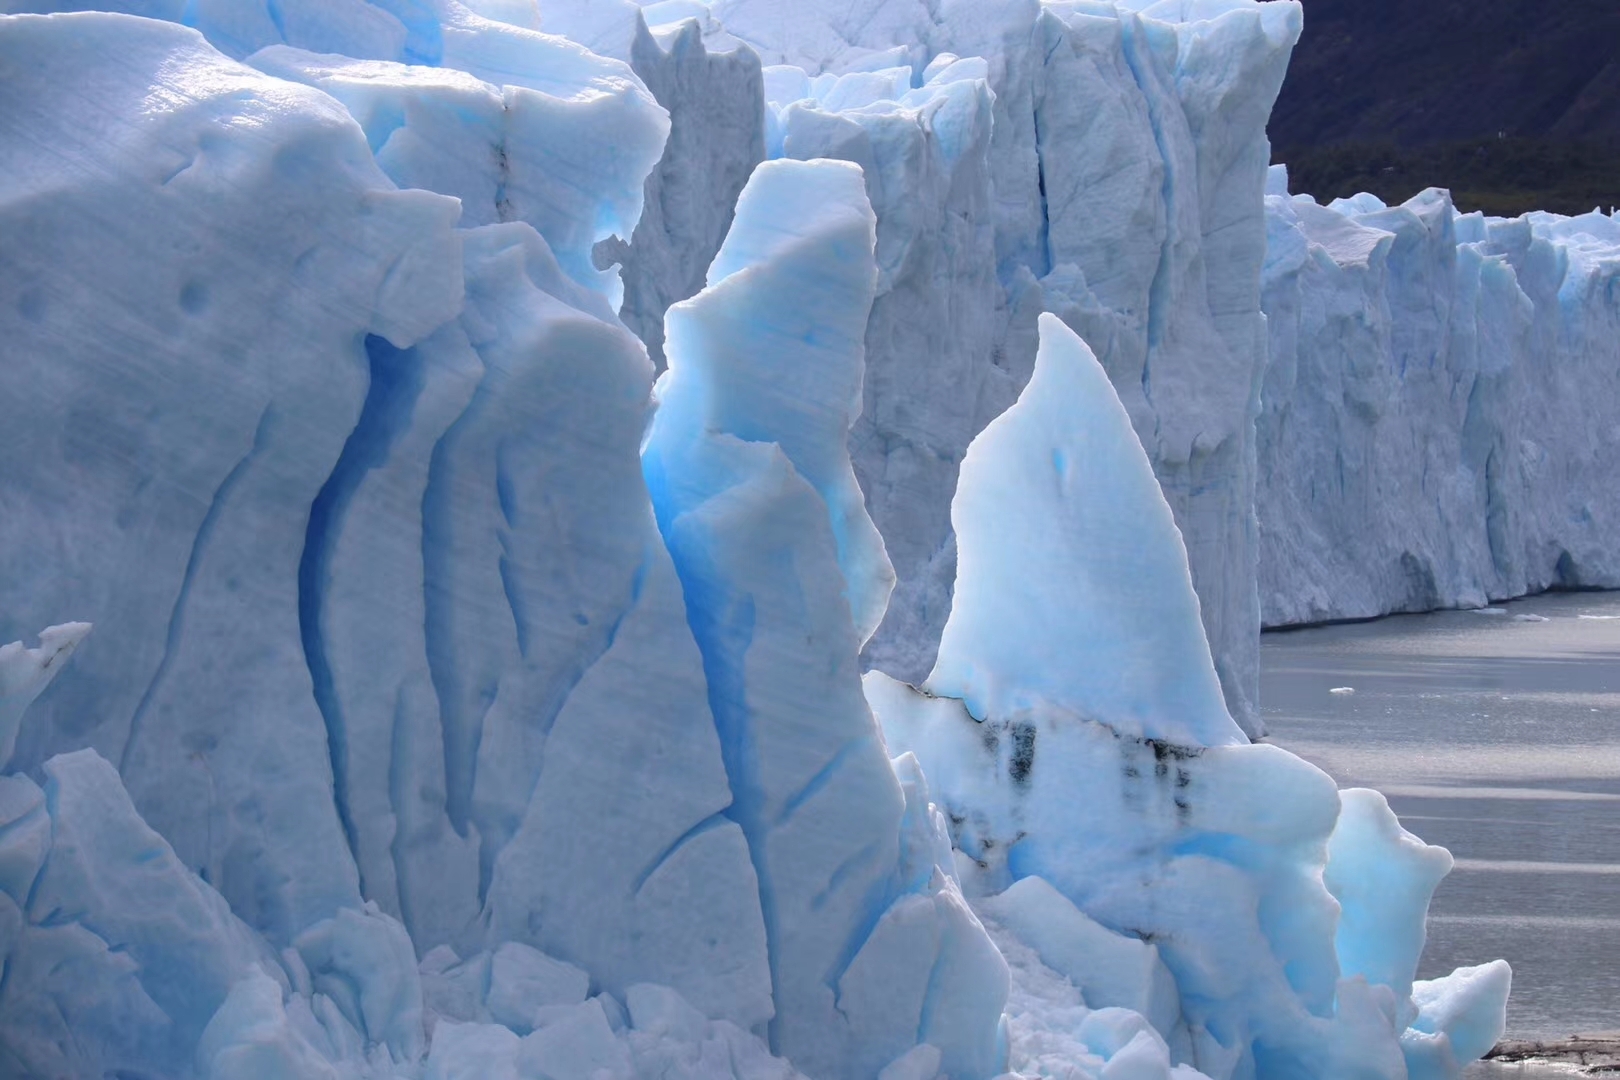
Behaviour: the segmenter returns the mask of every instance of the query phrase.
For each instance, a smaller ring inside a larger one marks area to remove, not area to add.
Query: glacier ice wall
[[[5,482],[3,636],[28,639],[53,609],[87,616],[1,650],[5,760],[5,1071],[26,1075],[281,1076],[664,1076],[674,1061],[702,1076],[789,1076],[788,1053],[821,1076],[873,1076],[920,1044],[962,1078],[998,1073],[1005,965],[957,890],[947,842],[917,776],[900,782],[860,690],[858,647],[881,617],[892,576],[844,449],[858,399],[874,267],[871,212],[857,169],[786,162],[757,172],[702,295],[670,320],[685,330],[642,472],[655,369],[614,313],[617,275],[588,263],[595,243],[634,211],[670,126],[626,65],[450,7],[439,33],[455,37],[463,69],[314,53],[278,43],[235,62],[186,26],[101,12],[0,18],[5,232],[0,278],[26,289],[0,316],[9,375],[3,425],[31,454]],[[78,653],[76,677],[45,690],[94,622],[101,649]],[[466,68],[545,86],[487,83]],[[722,633],[745,610],[747,633]]]
[[[1229,711],[1250,731],[1258,731],[1253,428],[1266,347],[1257,281],[1264,254],[1262,193],[1269,150],[1263,128],[1301,22],[1294,2],[978,3],[895,0],[857,5],[739,0],[663,3],[642,10],[652,32],[634,37],[628,6],[549,0],[541,17],[633,60],[673,116],[675,133],[659,174],[712,177],[716,190],[729,191],[737,164],[760,152],[736,110],[703,120],[686,104],[687,88],[744,52],[763,58],[765,155],[860,163],[877,217],[879,280],[868,331],[864,408],[850,439],[857,473],[897,573],[886,621],[865,650],[865,664],[916,681],[929,670],[949,607],[957,560],[948,507],[967,442],[1014,400],[1032,371],[1038,314],[1055,312],[1091,344],[1128,409],[1183,534]],[[623,317],[658,350],[657,312],[696,288],[692,268],[705,265],[718,235],[676,222],[677,216],[600,255],[621,261],[629,284]],[[668,179],[648,184],[648,204],[667,199]],[[692,71],[683,83],[654,72]],[[670,51],[660,62],[646,37]]]
[[[120,13],[0,14],[1,428],[18,448],[1,484],[0,800],[0,1072],[16,1075],[585,1080],[993,1077],[1452,1076],[1500,1030],[1505,964],[1414,984],[1426,897],[1446,857],[1401,831],[1376,796],[1343,794],[1302,762],[1243,740],[1241,609],[1210,590],[1250,589],[1252,446],[1262,118],[1299,19],[1294,4],[879,4],[855,22],[815,5],[398,0],[131,0]],[[900,667],[933,664],[929,692],[859,669],[868,638]],[[771,26],[793,30],[788,52],[759,40]]]
[[[863,164],[879,219],[880,288],[869,330],[867,404],[852,444],[872,513],[889,544],[899,580],[887,623],[867,649],[869,665],[915,681],[931,666],[956,570],[948,503],[967,442],[1012,402],[1032,371],[1038,313],[1055,312],[1089,342],[1124,402],[1184,536],[1204,622],[1231,713],[1256,731],[1254,423],[1265,345],[1256,276],[1264,256],[1262,190],[1269,150],[1263,127],[1301,23],[1293,3],[1141,4],[885,4],[870,20],[846,27],[834,5],[800,5],[791,16],[760,0],[729,0],[714,9],[730,33],[819,77],[796,86],[792,71],[767,82],[783,156],[835,156]]]
[[[1262,616],[1267,626],[1484,603],[1553,587],[1620,586],[1620,491],[1612,480],[1620,466],[1620,435],[1610,407],[1620,393],[1620,221],[1599,211],[1571,219],[1537,212],[1512,221],[1456,212],[1445,192],[1431,189],[1394,208],[1365,195],[1321,207],[1307,196],[1287,196],[1285,171],[1278,166],[1267,202],[1269,242],[1264,284],[1271,353],[1259,423]]]
[[[899,872],[900,827],[906,801],[860,686],[858,647],[880,618],[893,579],[882,544],[866,512],[844,447],[859,401],[863,335],[876,275],[872,259],[874,223],[859,170],[843,162],[768,162],[753,173],[702,294],[669,310],[666,343],[669,359],[643,458],[655,509],[684,586],[735,799],[728,814],[748,837],[770,949],[777,1013],[771,1043],[814,1076],[868,1076],[921,1042],[938,1047],[947,1073],[980,1076],[996,1072],[997,1023],[1006,988],[992,974],[1001,961],[949,880],[927,865],[909,880]]]
[[[311,923],[366,900],[404,923],[421,949],[521,939],[587,964],[603,986],[669,982],[713,1014],[752,1024],[771,1014],[762,934],[745,847],[734,827],[679,845],[732,800],[678,583],[653,521],[637,455],[653,373],[638,342],[613,322],[608,302],[567,275],[540,234],[522,221],[457,230],[458,202],[423,190],[397,191],[374,162],[364,131],[332,97],[227,60],[185,28],[113,15],[8,19],[4,48],[27,75],[6,81],[8,149],[7,227],[6,280],[30,281],[30,297],[4,315],[18,393],[6,395],[6,429],[35,446],[30,473],[7,482],[5,637],[21,637],[44,610],[81,611],[108,645],[81,657],[79,678],[32,706],[10,765],[22,771],[84,745],[116,764],[137,810],[245,921],[282,947]],[[417,93],[424,126],[467,89],[416,68],[376,63],[365,82],[374,94]],[[693,897],[694,882],[731,876],[737,910]],[[575,827],[540,830],[532,822],[563,804]],[[458,156],[459,145],[422,140],[415,152]],[[592,778],[640,776],[623,795]],[[49,549],[54,569],[42,574],[25,562]],[[630,933],[654,936],[666,949],[633,948]],[[113,124],[113,139],[84,124],[86,114]],[[120,62],[84,67],[97,51]]]

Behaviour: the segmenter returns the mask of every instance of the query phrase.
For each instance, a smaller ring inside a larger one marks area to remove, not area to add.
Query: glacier
[[[1620,468],[1620,436],[1611,407],[1620,382],[1620,219],[1598,211],[1572,218],[1537,212],[1512,220],[1460,213],[1441,190],[1428,190],[1393,208],[1367,194],[1321,206],[1307,195],[1288,195],[1286,168],[1276,166],[1267,197],[1268,249],[1263,281],[1271,350],[1259,426],[1260,591],[1266,626],[1485,604],[1552,588],[1620,587],[1620,491],[1612,480]]]
[[[767,69],[769,151],[790,157],[833,156],[862,163],[879,221],[880,292],[869,327],[866,407],[851,442],[857,470],[899,579],[886,624],[866,649],[867,664],[916,682],[930,669],[949,608],[957,558],[948,505],[967,443],[1014,400],[1034,368],[1037,314],[1053,311],[1088,341],[1124,402],[1185,538],[1205,628],[1231,713],[1252,733],[1258,733],[1253,430],[1266,344],[1255,273],[1264,260],[1262,185],[1270,153],[1263,129],[1301,23],[1295,2],[1152,3],[882,4],[874,16],[844,17],[838,7],[729,0],[713,7],[728,31],[790,68]]]
[[[1502,962],[1414,982],[1428,899],[1451,859],[1403,830],[1376,792],[1348,791],[1278,747],[1253,744],[1261,398],[1271,286],[1264,122],[1301,18],[1294,2],[875,3],[856,20],[834,5],[378,0],[133,0],[108,11],[0,1],[0,363],[0,425],[14,448],[0,495],[0,802],[0,1073],[28,1076],[839,1079],[1453,1077],[1502,1031],[1510,973]],[[1606,281],[1591,233],[1546,220],[1587,282]]]

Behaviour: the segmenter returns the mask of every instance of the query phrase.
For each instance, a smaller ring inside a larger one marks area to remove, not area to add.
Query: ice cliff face
[[[1209,649],[1211,560],[1254,538],[1247,498],[1259,326],[1250,280],[1211,268],[1259,261],[1260,121],[1298,15],[1293,5],[878,7],[855,23],[772,6],[556,4],[553,37],[524,3],[152,3],[120,13],[0,14],[0,426],[17,448],[0,484],[0,664],[0,1074],[246,1078],[905,1080],[1453,1076],[1500,1031],[1509,975],[1501,963],[1414,986],[1426,900],[1450,859],[1402,831],[1382,803],[1242,734],[1230,650]],[[763,67],[743,45],[775,25],[814,68],[842,49],[844,73]],[[925,691],[860,668],[867,643],[933,669]]]
[[[772,157],[844,159],[862,165],[877,219],[879,282],[866,337],[868,364],[864,409],[851,438],[856,471],[897,573],[887,620],[866,648],[866,664],[917,681],[930,668],[949,607],[957,562],[948,504],[967,443],[1012,402],[1032,372],[1038,314],[1055,312],[1090,343],[1124,402],[1184,536],[1204,622],[1231,713],[1254,731],[1257,678],[1253,426],[1266,350],[1257,278],[1264,257],[1262,187],[1269,151],[1263,128],[1301,22],[1295,3],[1152,4],[884,2],[849,13],[842,6],[727,0],[705,9],[704,24],[715,42],[746,41],[770,64],[765,70],[767,153]]]
[[[623,65],[523,31],[480,25],[467,49],[547,89],[488,85],[468,72],[267,48],[240,65],[181,26],[94,13],[0,23],[7,79],[6,280],[27,285],[7,314],[7,429],[36,448],[33,470],[7,483],[5,612],[19,622],[49,608],[84,611],[108,641],[58,694],[20,715],[87,628],[48,630],[38,650],[7,647],[6,728],[18,848],[8,955],[25,971],[68,965],[81,980],[7,980],[10,1064],[25,1074],[238,1074],[265,1029],[288,1076],[366,1056],[415,1069],[425,1048],[423,1017],[487,1027],[454,1035],[460,1069],[479,1056],[547,1056],[547,1039],[584,1040],[626,1072],[633,1058],[607,1024],[650,983],[738,1040],[753,1029],[821,1075],[870,1075],[925,1040],[959,1076],[995,1073],[1001,959],[929,851],[908,852],[901,827],[908,803],[859,689],[858,643],[881,616],[890,574],[843,449],[857,401],[873,271],[871,213],[853,167],[796,163],[757,174],[751,219],[732,229],[692,329],[650,446],[651,500],[640,457],[653,373],[644,349],[612,316],[613,275],[572,259],[618,223],[615,190],[638,195],[668,128],[662,111]],[[803,354],[776,357],[827,401],[818,423],[776,402],[788,387],[750,341],[705,338],[738,321],[757,335],[820,334]],[[826,662],[751,671],[769,632],[825,641]],[[201,906],[180,940],[154,926],[171,890]],[[704,577],[704,555],[736,580],[729,591]],[[739,604],[749,613],[741,641],[721,633]],[[99,1006],[81,985],[120,972]],[[382,168],[451,193],[398,189]],[[820,567],[819,578],[781,572],[781,557]],[[734,419],[717,442],[706,400]],[[799,222],[789,243],[773,230],[782,213]],[[773,304],[793,325],[760,324]]]
[[[970,3],[782,4],[761,0],[662,3],[644,7],[552,0],[541,5],[542,24],[630,62],[671,115],[671,138],[646,190],[647,212],[633,235],[601,246],[597,260],[620,265],[626,288],[621,314],[662,367],[662,313],[693,293],[719,244],[741,181],[762,157],[846,159],[862,166],[877,221],[879,279],[866,337],[864,405],[850,441],[857,475],[898,577],[887,618],[864,652],[866,664],[916,681],[932,666],[957,570],[948,506],[966,444],[1013,401],[1032,371],[1038,314],[1054,311],[1091,344],[1128,409],[1183,534],[1228,709],[1255,732],[1257,683],[1253,424],[1266,347],[1257,281],[1264,254],[1262,189],[1269,152],[1263,128],[1301,22],[1297,3]]]
[[[1620,586],[1620,491],[1612,480],[1620,466],[1620,433],[1609,405],[1620,391],[1620,220],[1598,212],[1574,218],[1538,213],[1510,221],[1457,213],[1443,191],[1428,191],[1395,208],[1366,195],[1325,206],[1286,192],[1286,173],[1278,166],[1267,202],[1269,245],[1264,284],[1271,348],[1259,428],[1262,615],[1270,625],[1484,603],[1553,587]]]

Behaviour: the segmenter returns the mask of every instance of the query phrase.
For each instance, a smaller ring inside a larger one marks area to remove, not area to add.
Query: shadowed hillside
[[[1432,185],[1450,187],[1463,207],[1507,214],[1539,207],[1569,213],[1620,203],[1620,3],[1608,0],[1305,0],[1305,27],[1269,127],[1276,160],[1288,162],[1294,188],[1324,199],[1366,189],[1394,202]]]

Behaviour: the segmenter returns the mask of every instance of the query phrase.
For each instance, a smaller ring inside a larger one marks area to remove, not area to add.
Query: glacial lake
[[[1342,785],[1368,786],[1383,791],[1409,831],[1452,850],[1458,866],[1435,893],[1419,978],[1433,978],[1457,967],[1505,957],[1514,967],[1507,1035],[1531,1039],[1620,1030],[1620,593],[1562,593],[1498,605],[1497,613],[1443,612],[1264,634],[1261,649],[1261,695],[1270,739],[1322,767]],[[1474,1067],[1469,1077],[1545,1077],[1573,1075],[1550,1067]]]

